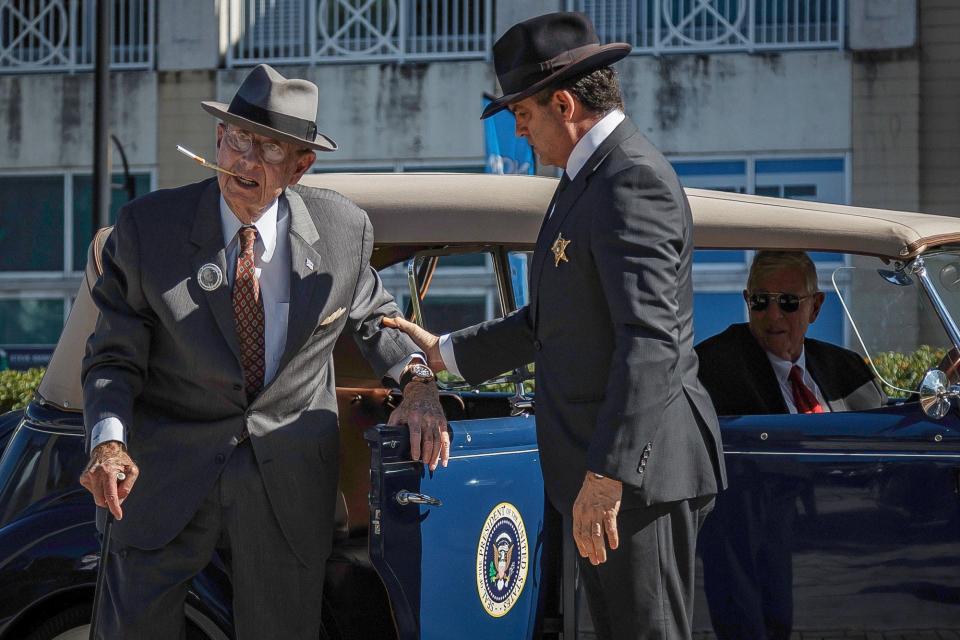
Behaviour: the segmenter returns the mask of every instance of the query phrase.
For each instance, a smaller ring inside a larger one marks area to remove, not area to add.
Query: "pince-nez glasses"
[[[264,162],[272,164],[278,164],[283,162],[287,156],[287,150],[278,143],[268,140],[257,142],[249,132],[243,130],[227,127],[224,138],[230,148],[240,153],[246,153],[255,144],[259,145],[260,155]]]
[[[775,302],[784,313],[792,313],[797,311],[801,302],[802,301],[813,296],[813,294],[799,296],[795,294],[778,292],[766,292],[762,293],[753,293],[748,296],[749,307],[751,311],[763,311],[767,309],[771,301]]]

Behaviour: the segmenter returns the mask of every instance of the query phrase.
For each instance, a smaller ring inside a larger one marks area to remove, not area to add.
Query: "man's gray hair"
[[[818,291],[818,279],[815,265],[806,252],[800,251],[774,251],[765,250],[756,252],[750,268],[746,289],[752,292],[758,282],[768,276],[785,269],[797,269],[803,273],[806,287],[805,294],[811,294]]]

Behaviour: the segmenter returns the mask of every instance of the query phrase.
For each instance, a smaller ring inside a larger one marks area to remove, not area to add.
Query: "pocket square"
[[[335,311],[325,318],[320,322],[320,326],[326,326],[332,323],[340,317],[346,310],[344,307],[340,307]]]

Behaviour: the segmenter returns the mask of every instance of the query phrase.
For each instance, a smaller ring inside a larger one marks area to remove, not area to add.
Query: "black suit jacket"
[[[711,395],[718,414],[729,415],[775,414],[788,412],[780,387],[766,353],[753,336],[746,323],[732,325],[723,332],[698,344],[696,349],[700,359],[700,379]],[[828,343],[808,338],[803,341],[807,367],[832,411],[867,410],[883,406],[887,399],[876,383],[873,375],[858,353]]]
[[[588,469],[621,480],[625,485],[624,504],[641,506],[716,493],[726,483],[718,424],[709,396],[697,380],[697,358],[693,349],[691,264],[693,223],[687,199],[670,164],[627,118],[601,145],[557,199],[555,208],[541,229],[530,269],[531,303],[506,317],[451,334],[458,367],[468,381],[477,382],[535,360],[538,440],[546,489],[557,508],[568,515]],[[560,235],[571,243],[564,250],[568,261],[555,262],[551,248]]]

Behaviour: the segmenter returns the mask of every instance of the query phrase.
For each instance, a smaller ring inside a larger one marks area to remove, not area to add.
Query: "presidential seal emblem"
[[[220,268],[216,264],[208,263],[200,267],[197,275],[197,279],[200,286],[207,291],[213,291],[222,285],[223,281],[223,274]]]
[[[496,505],[487,517],[481,532],[477,554],[476,575],[479,598],[485,611],[492,617],[501,617],[507,614],[519,598],[525,585],[529,562],[529,550],[527,536],[522,518],[518,510],[511,504],[505,502]]]

